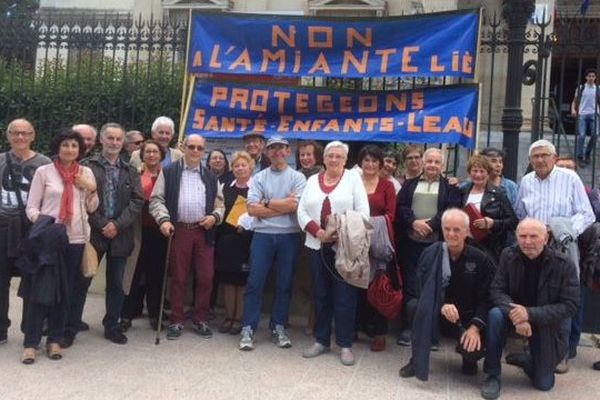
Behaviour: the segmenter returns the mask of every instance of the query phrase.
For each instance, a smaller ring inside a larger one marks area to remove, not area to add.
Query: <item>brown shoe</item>
[[[49,343],[46,348],[48,357],[52,360],[58,360],[62,359],[62,349],[58,343]]]
[[[35,362],[36,353],[36,349],[34,348],[25,348],[22,354],[21,361],[22,363],[27,365],[32,364]]]

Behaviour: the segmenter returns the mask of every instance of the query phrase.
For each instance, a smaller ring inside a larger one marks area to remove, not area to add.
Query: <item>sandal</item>
[[[59,344],[57,343],[49,343],[46,348],[48,357],[52,360],[58,360],[62,359],[62,350]]]
[[[35,362],[36,350],[35,348],[25,348],[22,354],[21,361],[24,364],[29,365],[34,363]]]
[[[233,320],[234,319],[229,318],[225,318],[219,327],[218,330],[219,333],[225,333],[229,332],[232,326]]]
[[[241,321],[237,319],[233,319],[232,322],[231,328],[228,332],[232,335],[238,335],[240,334],[242,330]]]

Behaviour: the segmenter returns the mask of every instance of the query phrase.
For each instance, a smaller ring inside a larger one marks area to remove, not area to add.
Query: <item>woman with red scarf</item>
[[[65,248],[64,258],[67,274],[67,293],[71,292],[76,276],[81,273],[81,262],[85,243],[89,240],[90,232],[87,213],[95,211],[99,203],[94,176],[89,168],[79,165],[78,160],[84,155],[85,149],[84,142],[80,134],[71,129],[51,139],[50,150],[57,155],[53,163],[37,169],[32,181],[26,209],[27,216],[33,223],[42,215],[53,217],[56,223],[65,224],[69,245]],[[22,362],[29,365],[35,361],[36,350],[41,342],[43,319],[48,318],[48,335],[46,345],[47,356],[55,361],[62,358],[62,350],[59,343],[64,334],[68,303],[65,298],[59,303],[51,307],[38,304],[29,304],[25,316],[25,335]]]

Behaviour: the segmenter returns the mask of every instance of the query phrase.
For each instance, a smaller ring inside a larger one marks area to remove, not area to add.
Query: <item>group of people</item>
[[[0,343],[7,341],[9,284],[14,269],[22,276],[18,294],[23,298],[23,364],[33,364],[44,334],[48,358],[58,360],[88,325],[81,320],[91,279],[80,272],[90,246],[99,260],[106,259],[106,311],[102,323],[106,340],[125,345],[126,333],[146,305],[151,329],[161,329],[161,300],[166,266],[169,273],[167,339],[176,340],[184,333],[187,319],[197,335],[208,339],[214,334],[209,322],[218,286],[222,289],[225,316],[217,331],[240,336],[239,348],[246,351],[255,349],[265,284],[272,268],[275,274],[275,290],[268,327],[273,341],[280,348],[292,347],[287,325],[296,267],[311,269],[310,330],[315,342],[301,354],[308,359],[330,352],[332,329],[343,365],[354,365],[352,345],[360,330],[372,336],[371,351],[385,351],[389,321],[367,297],[367,288],[374,279],[385,274],[405,296],[398,344],[412,347],[411,361],[400,370],[400,377],[429,378],[429,352],[438,348],[440,334],[454,337],[463,360],[462,373],[476,375],[480,358],[486,358],[482,368],[487,375],[481,394],[486,399],[498,398],[501,388],[501,358],[507,335],[514,333],[528,341],[526,352],[507,355],[507,363],[520,366],[539,390],[552,389],[555,371],[566,372],[569,359],[575,357],[582,324],[581,276],[595,265],[581,262],[587,252],[578,239],[594,226],[599,203],[597,192],[586,189],[575,171],[575,159],[559,158],[552,143],[542,140],[533,143],[528,151],[532,169],[518,185],[502,176],[503,151],[487,147],[467,161],[467,181],[444,177],[445,157],[441,149],[405,145],[400,157],[375,145],[365,145],[358,154],[356,165],[348,169],[349,146],[336,140],[323,146],[311,140],[297,143],[297,170],[287,164],[292,152],[288,139],[252,131],[243,135],[244,148],[228,157],[220,148],[206,153],[206,141],[201,135],[188,135],[180,145],[173,148],[174,122],[166,116],[155,119],[148,139],[139,131],[126,132],[117,122],[103,125],[98,134],[91,125],[77,125],[51,138],[52,159],[32,150],[36,130],[22,118],[9,123],[6,133],[10,149],[0,155]],[[186,298],[192,292],[191,313],[186,313]],[[404,175],[397,174],[400,160],[404,165]],[[95,151],[97,135],[101,149]]]

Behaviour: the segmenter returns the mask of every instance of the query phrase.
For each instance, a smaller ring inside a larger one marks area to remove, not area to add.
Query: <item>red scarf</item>
[[[59,220],[64,224],[69,224],[72,219],[74,211],[74,180],[79,171],[79,165],[77,162],[73,162],[71,166],[67,170],[57,158],[54,162],[55,167],[62,179],[64,188],[61,198],[61,202],[59,214]]]

